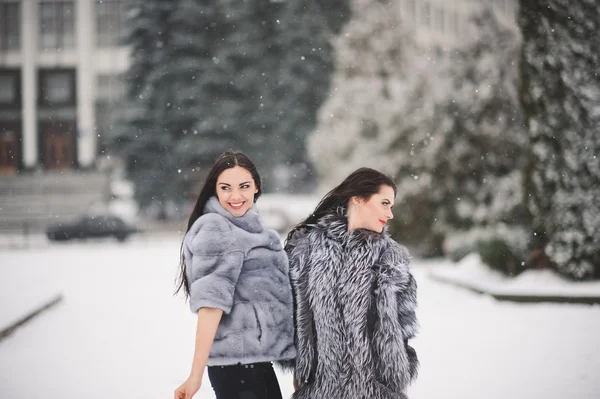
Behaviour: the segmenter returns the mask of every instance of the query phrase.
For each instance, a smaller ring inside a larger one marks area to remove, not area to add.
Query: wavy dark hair
[[[254,203],[258,199],[262,192],[262,183],[261,178],[254,163],[242,152],[228,151],[221,154],[210,169],[198,196],[188,221],[186,232],[187,233],[198,218],[203,214],[206,203],[212,196],[216,196],[216,186],[218,178],[223,171],[238,166],[242,167],[250,172],[258,191],[254,196]],[[189,288],[189,283],[186,272],[186,266],[182,242],[180,253],[180,271],[175,295],[183,289],[186,298],[189,298],[190,293]]]
[[[395,196],[397,193],[397,189],[396,185],[391,177],[371,168],[362,167],[352,173],[339,185],[326,194],[319,203],[313,212],[304,220],[292,228],[288,234],[286,240],[287,243],[296,231],[309,227],[314,224],[323,216],[334,211],[340,207],[347,208],[349,200],[353,197],[358,197],[368,201],[371,196],[379,192],[381,186],[388,186],[393,188]]]

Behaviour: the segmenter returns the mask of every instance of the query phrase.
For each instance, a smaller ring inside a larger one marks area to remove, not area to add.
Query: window
[[[42,49],[54,49],[73,48],[75,45],[75,6],[73,1],[45,1],[40,3],[39,11],[40,25],[40,44]]]
[[[7,106],[11,107],[20,105],[20,74],[18,70],[0,70],[0,106]]]
[[[443,33],[445,28],[444,21],[444,10],[441,5],[436,5],[433,10],[434,14],[434,19],[433,17],[432,25],[435,30]]]
[[[46,70],[40,71],[40,102],[45,105],[75,105],[75,71],[71,69],[64,69],[62,70]]]
[[[415,0],[407,0],[406,5],[406,14],[408,18],[412,21],[416,20],[416,7]]]
[[[421,6],[420,15],[420,24],[424,27],[432,28],[431,27],[431,19],[432,21],[431,15],[431,11],[432,7],[429,1],[425,1]]]
[[[112,47],[120,45],[124,34],[124,25],[126,13],[125,8],[125,1],[121,0],[96,0],[95,4],[96,16],[97,38],[97,47]]]
[[[7,104],[13,102],[16,95],[14,84],[15,83],[11,76],[4,75],[0,75],[0,104]]]
[[[449,34],[455,36],[453,37],[458,37],[459,29],[458,24],[459,26],[459,17],[456,11],[452,10],[448,12],[448,18],[447,22],[448,26],[448,32]]]
[[[12,2],[0,1],[0,51],[18,50],[20,46],[20,2]]]
[[[114,126],[116,120],[121,113],[121,101],[124,97],[124,84],[122,75],[97,75],[95,112],[96,116],[95,120],[96,124],[96,129],[98,136],[98,149],[102,152],[106,151],[109,142],[115,133]]]

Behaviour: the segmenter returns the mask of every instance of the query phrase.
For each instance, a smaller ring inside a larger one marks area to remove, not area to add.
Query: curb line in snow
[[[46,310],[47,310],[58,304],[63,299],[62,294],[59,294],[47,301],[39,307],[31,311],[18,320],[12,323],[8,326],[0,330],[0,341],[6,338],[15,331],[14,330],[30,321],[37,316]]]
[[[495,292],[492,290],[488,290],[462,281],[458,281],[448,277],[437,275],[431,272],[427,274],[429,279],[439,282],[452,285],[480,294],[488,295],[497,300],[524,303],[537,303],[544,302],[578,304],[587,304],[589,305],[600,304],[600,296],[574,296],[543,294],[529,294],[525,293],[519,294],[512,294]]]

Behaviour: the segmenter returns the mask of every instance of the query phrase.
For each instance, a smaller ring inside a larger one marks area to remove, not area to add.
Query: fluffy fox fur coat
[[[294,296],[295,341],[297,352],[296,360],[287,366],[293,366],[299,388],[293,399],[392,399],[406,398],[405,389],[416,376],[419,364],[415,350],[408,345],[408,340],[415,335],[417,328],[415,313],[416,301],[416,283],[409,270],[409,255],[407,249],[390,238],[386,231],[379,233],[366,230],[348,231],[345,210],[341,208],[319,219],[315,225],[296,231],[286,245],[290,263],[290,273]]]

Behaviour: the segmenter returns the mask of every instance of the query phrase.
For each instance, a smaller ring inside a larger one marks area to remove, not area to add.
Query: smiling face
[[[245,168],[238,166],[233,166],[235,167],[224,170],[217,179],[216,192],[219,202],[223,208],[229,212],[235,217],[242,217],[253,205],[254,201],[254,197],[258,190],[250,172]]]
[[[357,197],[352,197],[349,202],[348,207],[348,226],[350,231],[357,229],[365,229],[380,233],[382,232],[384,227],[388,220],[393,218],[392,208],[395,197],[394,191],[392,187],[386,185],[382,185],[378,193],[374,194],[367,200]]]

